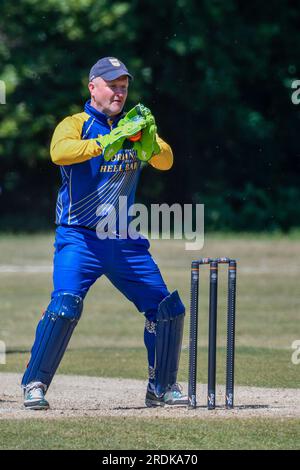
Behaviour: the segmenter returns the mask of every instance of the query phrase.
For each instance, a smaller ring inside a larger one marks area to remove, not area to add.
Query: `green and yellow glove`
[[[137,151],[137,157],[142,161],[146,162],[155,154],[160,153],[160,148],[156,140],[157,126],[156,128],[155,119],[150,110],[150,109],[139,103],[133,108],[119,121],[119,125],[136,119],[140,116],[144,118],[146,122],[146,127],[138,133],[128,139],[134,142],[133,148]]]
[[[147,125],[142,131],[142,135],[140,140],[134,143],[133,148],[137,151],[137,156],[141,161],[145,162],[149,161],[152,156],[160,152],[160,148],[156,140],[157,129],[154,118],[151,113],[146,119]]]
[[[136,105],[124,115],[124,117],[119,121],[118,126],[122,126],[125,124],[141,117],[145,117],[147,116],[143,115],[142,111],[144,107],[143,105],[139,103],[139,104]]]
[[[120,121],[117,127],[108,134],[98,137],[97,140],[102,149],[102,153],[105,160],[108,161],[123,147],[124,140],[133,136],[142,130],[147,125],[146,121],[142,116],[138,115],[133,118],[133,119],[125,121],[120,125]]]

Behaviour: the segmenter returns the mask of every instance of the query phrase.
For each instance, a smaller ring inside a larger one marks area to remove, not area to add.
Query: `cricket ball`
[[[135,134],[132,136],[128,137],[128,141],[129,140],[133,142],[139,141],[141,139],[142,135],[142,131],[139,131],[139,132]]]

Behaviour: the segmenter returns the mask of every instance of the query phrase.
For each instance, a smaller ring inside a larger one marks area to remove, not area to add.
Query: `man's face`
[[[109,116],[114,116],[120,113],[124,107],[125,103],[128,93],[128,76],[124,75],[114,80],[108,81],[105,80],[100,77],[98,77],[91,81],[88,86],[91,94],[91,104],[99,111]]]

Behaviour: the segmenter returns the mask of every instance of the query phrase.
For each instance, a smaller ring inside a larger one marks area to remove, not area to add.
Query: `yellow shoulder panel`
[[[100,154],[101,150],[96,141],[96,139],[89,139],[85,140],[81,139],[82,128],[84,123],[91,117],[87,113],[83,112],[65,118],[57,125],[52,138],[50,146],[50,154],[53,162],[58,165],[70,165],[76,163],[80,163]]]

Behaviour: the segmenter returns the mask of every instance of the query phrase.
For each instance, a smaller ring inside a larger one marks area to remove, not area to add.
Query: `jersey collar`
[[[105,125],[109,125],[113,122],[114,124],[119,121],[119,119],[125,114],[122,112],[112,118],[103,113],[99,111],[91,105],[91,100],[89,100],[85,103],[84,110],[87,114],[88,114],[93,117],[102,124]]]

